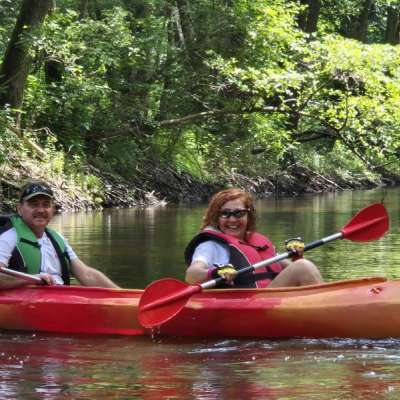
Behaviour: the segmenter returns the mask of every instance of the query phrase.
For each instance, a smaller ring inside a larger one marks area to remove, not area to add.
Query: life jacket
[[[196,247],[203,242],[210,240],[227,245],[229,250],[229,262],[238,270],[248,266],[273,257],[276,255],[274,247],[268,238],[256,232],[249,233],[246,242],[232,236],[226,234],[211,227],[207,227],[192,239],[186,248],[185,253],[185,262],[190,265]],[[266,287],[282,270],[280,263],[276,263],[263,267],[257,268],[257,271],[250,272],[238,275],[234,281],[234,287]],[[224,287],[233,287],[224,284]]]
[[[41,257],[40,246],[36,237],[32,231],[25,223],[19,215],[0,215],[0,234],[14,227],[17,235],[17,243],[15,248],[12,253],[9,263],[8,268],[30,274],[36,274],[40,273],[41,263]],[[46,227],[45,231],[51,242],[55,250],[61,265],[61,275],[65,285],[70,285],[70,260],[66,248],[65,240],[54,230]]]

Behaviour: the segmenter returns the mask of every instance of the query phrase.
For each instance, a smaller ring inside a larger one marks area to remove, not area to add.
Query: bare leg
[[[302,286],[320,283],[324,281],[318,269],[311,261],[304,259],[300,259],[291,263],[267,286],[271,288],[274,287],[297,286]]]

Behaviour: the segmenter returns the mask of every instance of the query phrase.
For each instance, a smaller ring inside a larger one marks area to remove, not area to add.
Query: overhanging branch
[[[238,115],[259,112],[269,113],[274,112],[283,112],[286,111],[278,107],[263,107],[265,108],[243,109],[231,110],[227,109],[219,110],[211,110],[198,113],[190,114],[186,116],[179,118],[171,119],[158,122],[158,127],[169,127],[173,126],[182,125],[193,122],[194,120],[201,119],[205,119],[210,117],[228,115]]]

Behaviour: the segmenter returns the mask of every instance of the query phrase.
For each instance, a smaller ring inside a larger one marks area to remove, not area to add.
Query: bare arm
[[[207,276],[208,270],[207,266],[204,262],[200,261],[194,261],[187,269],[185,278],[186,282],[190,284],[194,284],[203,282],[207,280]]]
[[[31,280],[18,277],[12,276],[8,273],[2,273],[1,268],[7,268],[7,266],[0,262],[0,289],[7,289],[16,288],[24,286],[31,284],[38,284],[55,285],[56,283],[54,279],[50,274],[45,273],[41,273],[31,276],[34,276],[41,279],[43,281],[36,282]],[[23,275],[25,274],[20,274]]]
[[[88,266],[84,263],[78,258],[71,261],[71,272],[78,280],[82,285],[87,286],[101,287],[110,288],[120,288],[115,283],[111,281],[108,277],[101,272],[93,268]]]
[[[0,289],[7,289],[20,287],[30,284],[27,281],[20,278],[18,278],[4,274],[5,273],[0,273]],[[7,266],[2,263],[0,263],[0,267],[2,268],[6,268]]]

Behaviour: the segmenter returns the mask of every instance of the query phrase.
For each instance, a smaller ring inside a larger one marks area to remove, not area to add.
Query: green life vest
[[[40,246],[36,237],[30,228],[25,223],[20,216],[14,215],[10,216],[11,225],[16,229],[17,239],[16,250],[19,254],[23,264],[19,267],[30,274],[37,274],[40,272],[41,264],[41,255]],[[50,228],[46,228],[45,231],[51,241],[59,259],[61,266],[61,272],[64,283],[69,284],[70,261],[66,249],[66,244],[62,237],[54,230]]]

